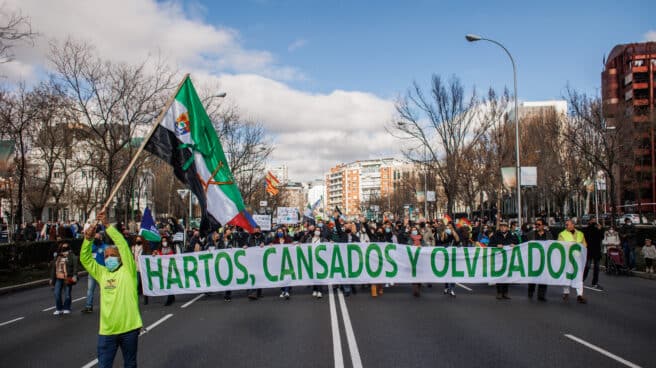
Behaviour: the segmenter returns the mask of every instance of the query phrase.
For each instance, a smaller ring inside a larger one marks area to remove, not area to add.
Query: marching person
[[[94,255],[96,261],[99,265],[104,266],[104,253],[106,246],[103,241],[101,233],[96,233],[92,245],[92,252]],[[81,312],[84,313],[92,313],[93,309],[93,302],[95,290],[97,285],[97,281],[92,277],[88,275],[87,287],[87,291],[86,302],[85,306]]]
[[[583,281],[585,281],[589,272],[591,262],[593,265],[592,287],[598,290],[603,290],[603,288],[598,284],[601,255],[601,248],[604,235],[601,225],[597,223],[595,218],[590,218],[588,225],[583,231],[587,246],[587,257],[584,270]]]
[[[167,236],[162,236],[161,241],[161,247],[153,251],[151,255],[156,256],[170,255],[175,254],[174,248],[170,241],[170,238]],[[175,294],[171,294],[167,296],[166,301],[164,305],[169,307],[175,300]]]
[[[135,244],[131,248],[134,259],[136,266],[138,286],[138,291],[139,295],[143,295],[143,304],[147,305],[149,301],[148,296],[143,293],[143,286],[142,281],[140,275],[140,269],[139,258],[143,255],[149,255],[149,249],[148,245],[140,235],[135,236]]]
[[[510,232],[508,226],[508,222],[501,222],[499,225],[499,230],[495,232],[490,241],[488,246],[493,247],[503,248],[504,246],[508,246],[513,247],[519,244],[519,240],[516,235]],[[508,295],[508,283],[496,283],[497,293],[496,297],[498,300],[503,299],[507,300],[511,299]]]
[[[542,219],[537,219],[535,222],[535,228],[527,234],[527,240],[532,241],[542,241],[553,240],[553,236],[551,232],[545,229],[545,221]],[[546,301],[547,284],[537,284],[537,298],[540,301]],[[528,285],[528,295],[529,299],[532,299],[536,288],[536,284],[532,283]]]
[[[292,244],[292,239],[286,235],[282,227],[279,227],[276,231],[274,241],[273,239],[272,245]],[[291,286],[286,286],[281,288],[280,298],[284,298],[288,300],[290,297]]]
[[[560,241],[576,242],[582,245],[587,248],[587,244],[583,233],[575,228],[574,222],[571,219],[566,221],[566,228],[559,234],[558,239]],[[577,302],[583,304],[587,302],[583,295],[583,286],[576,289],[577,293]],[[569,296],[570,290],[570,286],[565,286],[564,288],[562,297],[564,301],[567,301]]]
[[[447,247],[453,247],[457,246],[460,242],[460,237],[458,233],[455,229],[452,222],[449,222],[446,228],[440,236],[440,245]],[[456,296],[455,291],[455,283],[445,283],[444,295]]]
[[[60,245],[55,259],[51,268],[51,276],[50,285],[54,287],[54,292],[56,309],[53,315],[58,315],[62,314],[66,315],[71,313],[71,297],[72,287],[77,281],[77,268],[78,260],[74,253],[70,250],[70,245],[65,242]],[[63,303],[62,296],[64,297]]]
[[[264,247],[266,240],[263,234],[262,234],[260,226],[256,226],[254,231],[249,237],[247,243],[242,247],[245,249],[252,247]],[[262,296],[262,289],[261,288],[257,289],[250,289],[247,291],[248,299],[251,300],[256,300]]]
[[[137,359],[138,338],[142,323],[138,304],[136,264],[126,241],[117,229],[109,225],[104,213],[102,211],[96,218],[105,225],[107,234],[116,246],[108,246],[105,250],[105,266],[99,265],[93,258],[91,243],[95,236],[95,227],[91,226],[85,233],[85,239],[82,244],[80,260],[82,264],[92,277],[97,280],[100,286],[100,322],[97,349],[99,367],[104,368],[112,367],[118,347],[122,351],[124,367],[137,367]]]

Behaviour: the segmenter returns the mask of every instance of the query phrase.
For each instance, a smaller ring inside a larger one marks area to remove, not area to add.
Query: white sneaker
[[[290,297],[290,296],[289,292],[285,292],[284,295],[285,299],[289,299]]]
[[[317,293],[316,297],[320,299],[321,297],[322,299],[322,293],[319,291],[317,291]]]
[[[285,297],[285,292],[281,292],[280,296],[278,297],[283,298]]]
[[[444,295],[448,294],[449,290],[450,289],[446,288],[444,290]]]
[[[64,315],[69,314],[72,312],[69,310],[63,310],[63,314],[66,314]]]
[[[55,310],[53,313],[53,315],[58,315],[62,314],[62,311],[59,310]]]
[[[450,293],[450,295],[455,297],[455,295],[456,295],[454,290],[451,290]]]
[[[313,291],[312,295],[313,297],[317,297],[317,291]]]

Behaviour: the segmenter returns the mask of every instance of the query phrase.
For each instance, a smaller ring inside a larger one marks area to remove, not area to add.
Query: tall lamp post
[[[474,42],[482,40],[490,42],[497,45],[503,49],[510,59],[513,69],[514,91],[514,105],[515,115],[514,113],[516,141],[515,144],[516,162],[517,206],[519,228],[521,228],[522,222],[521,191],[521,171],[519,149],[520,144],[519,129],[519,117],[517,93],[517,81],[515,61],[510,53],[500,42],[474,34],[467,34],[465,37],[467,41]]]

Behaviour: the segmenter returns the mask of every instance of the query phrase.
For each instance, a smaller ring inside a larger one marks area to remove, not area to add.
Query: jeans
[[[635,258],[634,249],[630,246],[629,242],[624,241],[622,245],[625,259],[625,265],[630,269],[635,268]]]
[[[445,289],[447,292],[454,291],[455,289],[455,283],[445,283],[444,285]]]
[[[98,364],[100,368],[112,368],[117,350],[120,347],[123,357],[124,367],[137,367],[137,360],[138,338],[140,329],[136,329],[125,333],[114,335],[98,335],[98,344],[97,348],[98,358]]]
[[[85,307],[92,308],[93,306],[94,293],[97,285],[97,283],[95,279],[89,275],[88,277],[87,288],[86,302]]]
[[[64,279],[56,279],[54,286],[54,290],[56,309],[58,311],[67,310],[71,310],[71,297],[72,285],[67,285]],[[62,291],[64,295],[64,300],[62,304]]]

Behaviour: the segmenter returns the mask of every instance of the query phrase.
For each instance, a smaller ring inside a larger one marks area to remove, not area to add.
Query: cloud
[[[656,41],[656,30],[651,30],[644,34],[645,41]]]
[[[394,103],[367,92],[338,90],[322,94],[313,93],[292,88],[285,82],[305,79],[303,72],[292,66],[279,64],[273,54],[265,50],[247,49],[237,30],[206,23],[199,14],[201,10],[196,3],[183,7],[177,2],[157,2],[153,0],[80,1],[66,0],[47,2],[32,0],[8,0],[8,6],[18,9],[31,18],[33,29],[41,34],[34,47],[23,46],[16,49],[16,61],[2,65],[2,74],[25,78],[30,74],[37,79],[47,67],[47,54],[50,40],[62,40],[70,36],[86,39],[92,43],[102,58],[133,63],[142,61],[150,55],[158,54],[180,69],[192,71],[192,77],[197,85],[219,85],[221,91],[228,91],[228,99],[238,106],[244,117],[263,124],[276,148],[272,156],[273,164],[288,164],[290,179],[304,181],[322,177],[329,168],[343,162],[393,156],[398,145],[384,130],[394,111]],[[300,38],[289,46],[290,52],[308,43]]]
[[[303,47],[307,44],[307,40],[303,39],[297,39],[288,46],[288,50],[289,52],[293,52]]]
[[[203,22],[199,19],[200,5],[192,3],[187,6],[187,11],[177,2],[159,2],[148,0],[86,1],[65,0],[54,2],[44,2],[36,0],[7,0],[7,9],[18,9],[31,19],[33,30],[41,35],[35,46],[35,59],[44,59],[47,53],[49,41],[53,39],[62,40],[70,36],[92,42],[102,57],[128,62],[140,62],[153,53],[159,53],[173,64],[222,72],[252,72],[283,80],[298,78],[303,74],[287,67],[277,65],[274,57],[269,51],[251,50],[243,47],[239,32],[231,28],[214,26]]]

